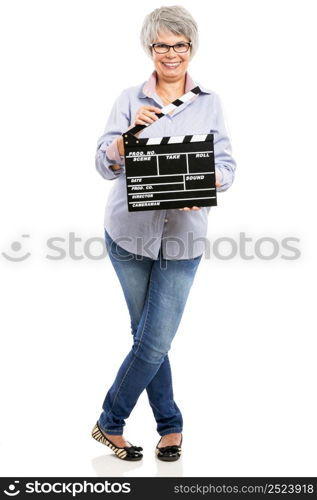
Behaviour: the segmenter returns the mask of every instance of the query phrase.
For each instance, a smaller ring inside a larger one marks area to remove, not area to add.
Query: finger
[[[154,112],[153,112],[149,110],[146,109],[142,111],[142,113],[151,118],[155,120],[158,120],[159,119]]]
[[[148,123],[139,119],[136,119],[135,122],[136,125],[148,125]]]
[[[161,109],[157,107],[153,106],[147,106],[143,108],[145,109],[149,109],[147,110],[154,111],[156,113],[161,113]]]
[[[194,207],[189,207],[179,208],[179,210],[183,210],[187,211],[194,210],[196,211],[201,209],[201,207],[193,206]]]
[[[135,122],[136,120],[136,123],[144,122],[141,124],[145,124],[147,125],[151,123],[153,123],[154,120],[153,120],[147,116],[143,114],[137,116]]]
[[[137,115],[136,120],[141,120],[147,123],[152,123],[152,121],[148,116],[143,113],[141,113]]]
[[[158,120],[158,117],[155,115],[149,112],[142,112],[137,115],[137,118],[147,122],[148,123],[152,123],[157,120]]]

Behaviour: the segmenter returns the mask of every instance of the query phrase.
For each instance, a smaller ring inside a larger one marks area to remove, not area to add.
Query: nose
[[[168,59],[172,59],[177,58],[177,55],[174,50],[170,47],[170,50],[165,54]]]

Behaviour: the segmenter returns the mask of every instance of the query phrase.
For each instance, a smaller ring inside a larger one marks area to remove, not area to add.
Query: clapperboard
[[[197,206],[217,206],[217,197],[215,183],[215,166],[214,159],[213,134],[203,135],[194,135],[154,138],[137,138],[133,135],[149,125],[137,125],[122,135],[124,144],[125,158],[128,211],[156,210]],[[202,91],[196,87],[167,106],[163,107],[160,113],[155,115],[161,118]]]

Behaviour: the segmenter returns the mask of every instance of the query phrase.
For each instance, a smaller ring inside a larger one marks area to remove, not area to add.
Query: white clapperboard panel
[[[215,172],[213,134],[154,138],[137,138],[133,135],[148,126],[146,125],[138,125],[123,134],[125,154],[126,180],[127,189],[128,211],[156,210],[197,206],[217,206],[217,197],[215,183]],[[196,95],[200,93],[200,88],[196,87],[169,105],[162,108],[161,113],[155,115],[161,118]]]

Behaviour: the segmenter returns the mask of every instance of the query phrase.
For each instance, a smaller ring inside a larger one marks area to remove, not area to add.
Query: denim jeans
[[[99,426],[109,434],[122,434],[125,423],[143,390],[146,389],[149,402],[157,424],[157,432],[162,436],[169,433],[182,432],[183,422],[181,412],[174,400],[171,369],[168,357],[168,352],[179,325],[194,277],[202,256],[185,260],[163,260],[160,250],[157,260],[128,252],[111,239],[110,235],[105,230],[105,239],[107,251],[122,288],[130,315],[133,340],[132,347],[120,367],[113,383],[106,395],[98,422]]]

